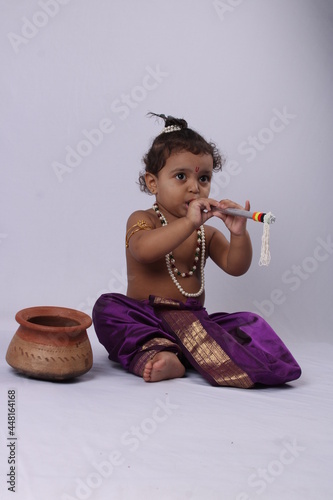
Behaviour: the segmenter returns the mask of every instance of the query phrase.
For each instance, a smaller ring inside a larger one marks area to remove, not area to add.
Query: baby
[[[229,200],[215,200],[209,197],[213,173],[222,168],[223,160],[216,146],[188,127],[185,120],[163,115],[157,115],[165,121],[165,127],[155,139],[144,159],[145,169],[139,179],[141,190],[155,196],[153,207],[147,210],[139,210],[130,215],[127,223],[126,248],[128,287],[126,296],[116,293],[104,294],[96,302],[93,312],[94,326],[100,341],[109,353],[109,358],[120,363],[127,370],[141,377],[148,383],[184,376],[187,367],[193,366],[211,385],[230,386],[248,388],[257,384],[276,385],[297,379],[302,370],[281,340],[263,318],[250,312],[208,314],[204,307],[205,293],[204,269],[208,257],[223,271],[235,277],[246,273],[250,266],[252,257],[251,241],[246,228],[246,218],[222,213],[220,209],[230,208],[251,209],[248,200],[243,207]],[[212,217],[220,219],[230,232],[229,240],[216,228],[205,223]]]

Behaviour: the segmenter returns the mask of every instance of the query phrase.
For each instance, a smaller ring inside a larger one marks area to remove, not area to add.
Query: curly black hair
[[[183,151],[187,151],[197,155],[208,154],[212,156],[213,160],[213,171],[216,172],[221,170],[225,161],[217,147],[213,142],[208,142],[198,133],[188,127],[186,120],[173,117],[162,114],[148,113],[148,115],[157,117],[163,119],[166,127],[175,126],[175,130],[160,133],[153,141],[149,150],[144,156],[142,160],[146,168],[140,173],[139,180],[139,184],[141,191],[151,194],[146,185],[145,178],[145,173],[148,172],[157,175],[160,170],[164,167],[167,160],[172,154]]]

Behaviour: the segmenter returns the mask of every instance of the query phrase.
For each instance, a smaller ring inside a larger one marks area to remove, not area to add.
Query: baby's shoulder
[[[132,213],[129,217],[127,221],[127,227],[130,227],[139,223],[144,223],[153,228],[157,227],[156,226],[157,218],[155,213],[152,209],[148,209],[146,210],[138,210]]]

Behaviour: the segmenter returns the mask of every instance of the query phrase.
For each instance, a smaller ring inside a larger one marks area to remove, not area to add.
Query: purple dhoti
[[[186,303],[150,296],[149,300],[138,301],[117,293],[103,294],[97,301],[93,310],[93,322],[97,336],[108,352],[110,360],[118,362],[127,370],[141,377],[146,363],[159,352],[165,350],[174,352],[185,365],[191,365],[212,385],[248,388],[257,383],[268,385],[278,385],[300,378],[301,369],[285,345],[263,318],[253,313],[247,312],[208,314],[196,299],[187,299]]]

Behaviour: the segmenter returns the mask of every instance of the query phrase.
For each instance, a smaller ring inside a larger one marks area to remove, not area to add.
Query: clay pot
[[[89,371],[92,366],[93,358],[91,346],[86,330],[92,323],[91,318],[82,312],[62,307],[44,306],[26,308],[16,313],[15,319],[20,325],[9,345],[6,356],[6,361],[18,372],[31,377],[49,380],[64,380],[79,376]]]

